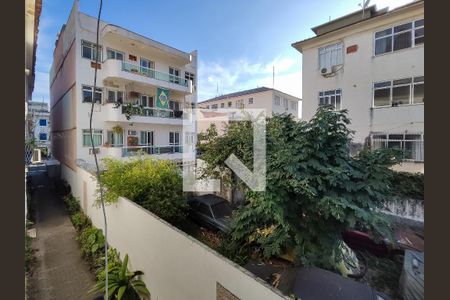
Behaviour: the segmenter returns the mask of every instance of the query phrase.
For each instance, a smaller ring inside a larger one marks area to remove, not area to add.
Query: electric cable
[[[96,100],[96,92],[97,76],[99,53],[99,33],[100,19],[102,8],[102,0],[100,1],[97,19],[96,37],[96,41],[95,50],[96,48],[95,57],[94,80],[93,88],[91,109],[89,119],[89,123],[90,137],[92,149],[93,152],[96,170],[96,175],[99,186],[100,194],[100,200],[103,214],[104,222],[104,237],[105,265],[105,295],[104,299],[108,299],[108,248],[107,227],[107,223],[102,184],[100,178],[100,171],[96,152],[94,142],[92,125],[94,108]]]

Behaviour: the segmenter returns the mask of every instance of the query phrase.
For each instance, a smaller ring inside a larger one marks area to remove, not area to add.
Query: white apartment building
[[[243,108],[254,109],[266,109],[266,115],[288,113],[286,114],[291,114],[297,119],[299,110],[298,106],[301,99],[272,88],[264,87],[259,87],[253,89],[227,94],[203,101],[199,105],[200,108],[211,109],[237,108],[239,109]]]
[[[30,119],[30,129],[34,138],[35,143],[37,147],[42,147],[49,148],[50,144],[50,124],[49,119],[50,115],[48,107],[48,103],[44,102],[32,101],[28,103],[28,115]]]
[[[92,163],[93,156],[89,134],[89,120],[92,101],[96,102],[93,115],[94,143],[99,157],[127,158],[141,152],[158,158],[182,160],[182,138],[183,109],[192,107],[197,102],[197,51],[187,53],[145,37],[116,25],[100,21],[97,86],[97,91],[93,91],[94,72],[96,53],[96,19],[79,11],[76,0],[67,22],[62,28],[55,45],[54,59],[50,74],[50,91],[52,150],[53,154],[60,162],[74,169],[77,158]]]
[[[416,1],[392,10],[385,9],[379,10],[372,6],[313,28],[316,36],[299,42],[293,43],[293,47],[303,54],[303,98],[302,117],[307,120],[314,115],[319,105],[331,105],[338,109],[347,109],[352,123],[350,129],[355,130],[354,141],[355,151],[369,145],[373,148],[386,147],[403,149],[406,154],[405,162],[395,167],[400,170],[416,172],[424,172],[424,1]]]

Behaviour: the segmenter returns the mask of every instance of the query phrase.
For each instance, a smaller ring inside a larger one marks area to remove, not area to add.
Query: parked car
[[[211,194],[205,195],[192,197],[188,200],[188,204],[190,208],[189,215],[193,220],[210,228],[224,232],[229,232],[230,228],[230,224],[232,212],[232,209],[228,201],[218,196]]]
[[[329,271],[315,267],[306,267],[298,271],[293,288],[293,292],[296,297],[303,300],[346,300],[350,299],[367,300],[386,300],[391,299],[386,295],[364,284]]]

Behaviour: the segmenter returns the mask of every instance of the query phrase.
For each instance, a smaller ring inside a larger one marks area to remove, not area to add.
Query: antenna
[[[217,84],[216,89],[216,95],[217,97],[219,93],[218,92],[218,82],[215,84]]]
[[[361,3],[359,4],[358,5],[362,7],[362,19],[364,19],[365,11],[365,10],[370,2],[370,0],[365,0],[365,1],[363,0],[361,5]]]
[[[274,89],[275,75],[275,66],[273,66],[273,87]]]

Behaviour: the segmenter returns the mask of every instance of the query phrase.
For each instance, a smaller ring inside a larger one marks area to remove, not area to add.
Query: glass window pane
[[[410,85],[406,86],[394,87],[393,90],[392,101],[393,105],[397,105],[408,104],[410,103]]]
[[[116,97],[115,97],[116,95],[114,91],[108,91],[107,101],[108,103],[112,103],[116,101]]]
[[[119,101],[117,102],[123,101],[123,92],[121,91],[117,91],[117,97],[116,101]]]
[[[392,28],[391,28],[381,31],[375,33],[375,38],[378,38],[392,34]]]
[[[379,89],[374,91],[374,105],[375,107],[380,106],[386,106],[390,105],[390,97],[391,95],[390,88],[386,88],[384,89]]]
[[[84,90],[83,91],[83,102],[91,102],[92,100],[92,91]]]
[[[395,80],[393,81],[393,85],[396,85],[407,84],[412,82],[412,78],[404,78],[406,79],[401,79]]]
[[[411,47],[411,40],[412,36],[411,31],[410,31],[395,35],[394,36],[394,48],[393,46],[394,51]]]
[[[340,110],[341,108],[341,97],[342,96],[338,95],[336,97],[336,102],[335,109]]]
[[[424,103],[424,83],[419,83],[421,84],[415,84],[414,87],[414,96],[413,103]]]
[[[101,102],[102,97],[102,93],[98,92],[95,93],[95,98],[96,102]]]
[[[389,140],[402,140],[404,139],[404,135],[402,134],[390,134],[389,136]]]
[[[392,51],[392,37],[390,36],[388,37],[379,39],[375,41],[375,55],[386,53]]]
[[[391,149],[401,149],[401,141],[388,141],[388,143],[387,147]]]
[[[107,59],[115,59],[115,52],[109,49],[107,49]]]
[[[415,30],[415,45],[423,44],[424,42],[424,28],[420,28],[420,29]]]
[[[404,24],[394,27],[394,33],[395,33],[407,30],[412,28],[412,23],[408,23]]]
[[[424,19],[419,20],[415,21],[415,27],[424,26]]]
[[[116,59],[119,60],[123,60],[123,53],[119,52],[117,52],[116,55]]]
[[[405,136],[405,140],[421,140],[422,138],[420,134],[406,134]]]
[[[389,81],[385,81],[387,82],[382,82],[376,83],[374,84],[374,88],[386,87],[390,87],[391,86],[391,82]]]
[[[386,139],[386,135],[373,135],[373,139]]]
[[[82,57],[90,59],[92,58],[91,56],[92,54],[91,47],[86,46],[82,46]]]
[[[423,82],[424,80],[424,76],[416,76],[418,77],[414,77],[414,82]]]

